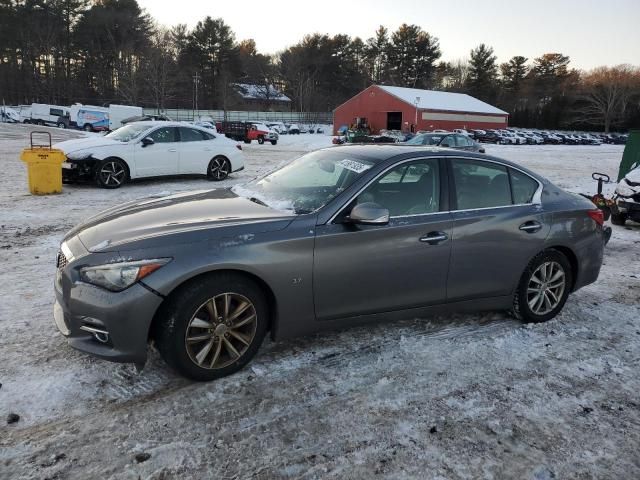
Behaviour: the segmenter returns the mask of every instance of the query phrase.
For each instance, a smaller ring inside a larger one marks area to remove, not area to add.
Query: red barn
[[[442,129],[451,130],[456,128],[467,129],[499,129],[507,127],[508,113],[466,94],[388,86],[372,85],[336,108],[334,112],[334,135],[342,125],[352,126],[358,119],[369,126],[373,133],[378,133],[381,129],[411,131]]]

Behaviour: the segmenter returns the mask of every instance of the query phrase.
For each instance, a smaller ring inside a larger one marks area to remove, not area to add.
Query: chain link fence
[[[162,112],[174,120],[179,121],[207,120],[211,119],[214,121],[255,121],[274,122],[293,123],[316,124],[333,124],[333,112],[276,112],[254,111],[238,111],[206,110],[168,109]],[[144,109],[145,114],[158,114],[156,109]]]

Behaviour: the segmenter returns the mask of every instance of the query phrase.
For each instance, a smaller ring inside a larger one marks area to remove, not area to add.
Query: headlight
[[[74,152],[71,152],[67,154],[66,155],[67,158],[71,160],[82,160],[90,157],[91,153],[84,151],[78,151]]]
[[[157,259],[116,263],[89,267],[85,267],[80,270],[80,278],[85,282],[94,285],[116,292],[122,291],[163,266],[168,263],[171,259],[166,258],[162,259]]]

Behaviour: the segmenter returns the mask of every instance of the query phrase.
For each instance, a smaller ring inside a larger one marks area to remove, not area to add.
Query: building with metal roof
[[[408,131],[452,130],[457,128],[466,129],[498,129],[507,127],[509,113],[466,94],[390,86],[372,85],[334,109],[334,135],[342,125],[365,125],[374,133],[378,133],[381,129]]]

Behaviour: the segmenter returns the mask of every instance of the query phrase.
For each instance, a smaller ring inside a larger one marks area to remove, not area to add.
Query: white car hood
[[[54,147],[61,150],[66,154],[67,154],[82,150],[92,149],[105,147],[122,146],[123,142],[114,140],[101,136],[92,136],[88,138],[68,140],[55,144]]]
[[[625,179],[629,180],[634,183],[640,183],[640,166],[634,169],[628,173],[626,174]]]

